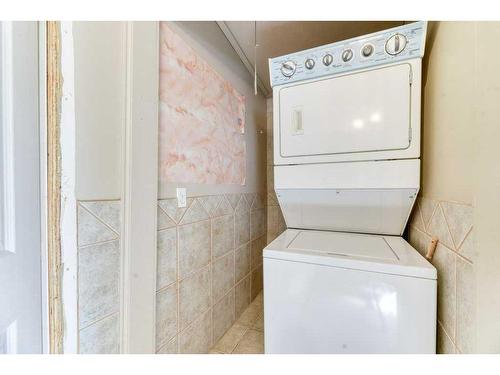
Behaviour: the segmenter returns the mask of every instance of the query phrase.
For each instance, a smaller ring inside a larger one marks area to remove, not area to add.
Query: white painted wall
[[[125,117],[126,59],[126,22],[73,22],[74,48],[76,143],[76,199],[81,200],[106,199],[119,199],[121,195],[121,169],[122,141]]]

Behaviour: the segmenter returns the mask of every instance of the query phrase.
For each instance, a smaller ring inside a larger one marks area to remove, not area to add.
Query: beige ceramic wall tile
[[[213,301],[216,302],[234,286],[234,254],[235,253],[231,252],[223,257],[215,261],[212,266],[212,289]]]
[[[177,280],[177,229],[174,227],[157,232],[157,290],[170,284]]]
[[[157,352],[157,354],[177,354],[178,352],[178,338],[176,335],[175,337],[161,347]]]
[[[214,213],[214,217],[234,214],[234,209],[230,202],[229,201],[225,196],[223,196],[220,203],[216,209]]]
[[[184,214],[182,218],[178,224],[185,224],[192,223],[204,220],[209,219],[209,215],[203,206],[198,198],[196,198],[189,207]]]
[[[240,212],[249,211],[250,209],[250,205],[248,202],[248,200],[245,194],[242,194],[240,199],[236,208],[236,211]]]
[[[113,201],[86,201],[79,203],[96,216],[103,222],[116,232],[119,234],[121,229],[121,221],[120,217],[121,207],[121,203],[118,199]]]
[[[451,249],[455,249],[454,248],[453,242],[449,231],[447,223],[440,205],[438,205],[435,210],[427,226],[427,233],[438,238],[440,243],[444,244],[446,246]]]
[[[250,238],[250,214],[248,211],[242,210],[242,212],[237,211],[235,214],[235,246],[238,247],[248,242]]]
[[[251,300],[251,276],[249,275],[240,282],[235,286],[235,314],[237,318],[242,314],[249,305]]]
[[[424,233],[419,230],[415,227],[410,226],[409,231],[409,243],[423,256],[425,256],[427,249],[428,246],[431,240],[431,237]]]
[[[78,249],[78,269],[79,321],[80,329],[103,317],[119,310],[119,288],[120,266],[120,255],[119,240],[109,242],[86,247]]]
[[[233,289],[225,295],[221,300],[214,305],[213,310],[213,338],[214,342],[217,342],[231,326],[235,320],[235,308],[234,289]]]
[[[475,278],[473,266],[459,257],[457,259],[457,316],[456,339],[456,343],[459,350],[463,353],[474,353],[475,349],[476,335],[475,302]]]
[[[261,265],[253,270],[252,269],[251,280],[251,298],[252,300],[256,298],[258,294],[262,291],[263,285],[263,272],[262,265]]]
[[[473,210],[471,206],[456,203],[446,202],[440,202],[445,217],[448,224],[455,248],[458,249],[462,243],[465,237],[472,227],[473,221]]]
[[[420,197],[419,202],[420,209],[426,230],[427,230],[427,226],[437,206],[437,201],[434,200],[429,198],[424,197]]]
[[[172,339],[177,332],[177,283],[156,293],[156,349],[158,350]]]
[[[257,193],[255,197],[254,201],[251,207],[251,210],[263,209],[265,208],[266,198],[267,194],[261,193]]]
[[[195,274],[181,281],[179,287],[180,309],[179,316],[181,329],[185,328],[205,311],[210,307],[211,300],[210,289],[210,269],[206,267]]]
[[[119,314],[116,313],[101,320],[84,329],[80,330],[79,335],[79,353],[84,354],[115,354],[119,353]]]
[[[276,194],[273,189],[273,191],[268,192],[267,199],[267,206],[278,206],[278,200]]]
[[[253,193],[244,193],[244,195],[246,199],[248,204],[248,208],[250,209],[253,205],[254,201],[256,197],[256,193],[252,192]]]
[[[118,238],[118,234],[98,219],[83,207],[84,206],[79,205],[78,210],[78,246],[84,246],[106,241],[114,240]]]
[[[453,343],[439,322],[438,321],[437,328],[437,346],[436,350],[438,354],[454,354],[455,352],[455,347]]]
[[[432,262],[438,272],[438,318],[443,326],[453,341],[456,323],[456,255],[446,247],[438,243]]]
[[[268,229],[268,242],[272,241],[272,240],[278,236],[280,228],[280,210],[279,206],[269,206],[267,207],[268,217],[267,225]]]
[[[461,246],[458,251],[462,256],[468,259],[472,262],[476,262],[477,252],[475,242],[475,229],[471,229],[471,230],[465,238]]]
[[[271,165],[267,165],[266,168],[267,186],[268,193],[269,192],[274,192],[274,167]]]
[[[211,312],[210,310],[202,316],[189,327],[180,333],[180,353],[203,354],[208,352],[212,344],[212,335]]]
[[[172,198],[170,199],[160,200],[159,203],[160,206],[163,210],[175,223],[179,223],[182,217],[194,200],[193,198],[187,198],[186,203],[186,207],[178,207],[177,199]]]
[[[157,213],[157,229],[160,230],[173,227],[176,225],[174,221],[158,206]]]
[[[263,236],[251,242],[251,268],[253,269],[262,264],[263,260],[262,256],[266,238]]]
[[[207,265],[210,261],[210,221],[208,220],[179,226],[178,229],[179,242],[178,246],[179,254],[179,277],[183,278],[188,275]]]
[[[241,280],[249,273],[251,268],[250,246],[248,243],[238,248],[235,252],[235,282],[239,282]]]
[[[215,212],[220,203],[221,199],[222,196],[218,195],[212,195],[210,196],[204,196],[199,198],[199,199],[206,211],[210,216],[210,217],[214,217]]]
[[[226,194],[225,196],[231,205],[234,211],[236,208],[241,197],[241,194]]]
[[[217,258],[221,256],[234,249],[234,215],[227,215],[212,219],[211,232],[212,230],[212,257]]]
[[[251,211],[250,226],[250,239],[253,240],[265,234],[266,228],[266,211],[263,209],[260,209]]]

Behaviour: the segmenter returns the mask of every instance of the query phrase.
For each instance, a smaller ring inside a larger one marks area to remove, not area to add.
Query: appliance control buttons
[[[309,58],[305,61],[305,67],[309,70],[313,69],[315,65],[315,61],[313,59]]]
[[[343,61],[346,62],[350,61],[353,57],[353,50],[351,49],[347,49],[343,51],[341,56]]]
[[[365,44],[362,48],[361,52],[362,56],[366,58],[372,55],[374,50],[374,48],[372,44]]]
[[[322,61],[325,66],[328,66],[332,64],[333,60],[333,56],[331,54],[327,54],[324,56],[323,57]]]
[[[292,77],[296,70],[296,65],[292,60],[291,62],[290,60],[283,63],[280,70],[284,77]]]
[[[386,41],[385,48],[385,50],[388,54],[393,55],[397,55],[402,52],[405,48],[407,43],[407,38],[403,35],[398,33],[393,35]]]

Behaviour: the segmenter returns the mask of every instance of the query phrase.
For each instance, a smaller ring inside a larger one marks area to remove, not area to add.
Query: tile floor
[[[212,354],[264,354],[264,336],[263,303],[263,296],[261,292],[233,325],[217,343],[213,347],[210,352]]]

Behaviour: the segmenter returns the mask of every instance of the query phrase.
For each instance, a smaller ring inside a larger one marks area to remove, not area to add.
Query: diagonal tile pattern
[[[158,222],[157,261],[157,334],[156,353],[207,353],[216,341],[225,335],[235,322],[249,306],[252,300],[262,289],[262,250],[266,243],[265,221],[266,215],[265,195],[255,193],[188,197],[187,208],[178,209],[176,199],[163,199],[158,201],[159,218]],[[242,319],[251,319],[251,309]],[[262,328],[258,326],[253,328],[257,333]]]
[[[87,354],[108,353],[119,353],[119,305],[120,297],[119,293],[120,257],[120,212],[121,208],[120,201],[115,201],[86,201],[78,203],[77,227],[78,231],[78,305],[79,331],[79,352]]]
[[[475,347],[473,329],[475,322],[474,306],[475,292],[474,262],[476,257],[476,249],[474,239],[473,213],[474,209],[471,205],[445,201],[440,201],[429,198],[419,198],[409,222],[408,240],[423,256],[432,237],[437,237],[439,242],[432,262],[438,271],[438,337],[437,348],[439,353],[474,353]]]

